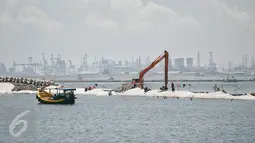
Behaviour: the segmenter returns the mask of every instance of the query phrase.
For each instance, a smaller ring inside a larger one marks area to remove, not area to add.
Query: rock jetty
[[[0,76],[0,82],[5,82],[12,83],[15,87],[11,90],[13,91],[30,90],[35,91],[39,88],[45,87],[53,85],[58,85],[53,82],[54,81],[49,81],[37,79],[27,78],[21,77],[17,77],[7,76],[9,77]]]

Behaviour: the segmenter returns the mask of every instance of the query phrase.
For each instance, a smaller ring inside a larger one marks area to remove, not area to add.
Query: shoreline
[[[75,94],[82,96],[91,96],[126,96],[124,97],[128,96],[137,97],[135,96],[144,97],[168,98],[187,99],[191,99],[189,100],[196,99],[226,99],[231,100],[235,99],[248,100],[255,100],[255,96],[250,93],[245,95],[245,94],[237,96],[232,95],[228,93],[218,92],[206,92],[198,93],[187,91],[174,91],[176,92],[169,91],[165,91],[161,92],[160,90],[154,89],[151,90],[145,93],[143,89],[137,88],[128,90],[123,92],[119,92],[113,89],[98,88],[90,90],[85,92],[85,88],[76,88]],[[34,94],[36,93],[38,88],[43,87],[39,85],[37,85],[24,83],[6,82],[0,82],[0,93],[5,94]]]
[[[116,92],[111,90],[113,89],[105,89],[103,88],[93,89],[89,91],[85,92],[83,88],[76,88],[75,94],[81,97],[84,96],[109,96],[130,97],[142,97],[161,98],[165,99],[169,98],[184,99],[189,100],[200,99],[207,100],[205,99],[232,100],[255,100],[255,96],[253,96],[250,94],[238,96],[235,96],[221,92],[198,93],[195,93],[187,91],[177,91],[173,92],[171,91],[167,91],[161,92],[158,90],[153,89],[145,93],[144,94],[144,90],[138,88],[134,89],[131,89],[124,92]],[[14,87],[14,85],[10,83],[4,83],[5,85],[9,87],[7,91],[0,90],[0,95],[3,94],[35,94],[38,92],[36,91],[29,90],[11,91],[10,88]],[[110,91],[112,91],[112,92],[110,96]]]
[[[28,91],[37,91],[38,88],[42,88],[44,86],[40,86],[32,84],[21,83],[9,82],[0,82],[0,91],[2,92],[6,91],[9,92],[13,92]]]

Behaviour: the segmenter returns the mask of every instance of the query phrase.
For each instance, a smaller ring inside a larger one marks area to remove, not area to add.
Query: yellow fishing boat
[[[50,91],[45,91],[45,89],[43,88],[39,88],[38,91],[38,95],[37,93],[36,98],[40,103],[45,104],[74,104],[75,102],[76,96],[75,98],[74,91],[77,89],[69,88],[52,88],[48,90]],[[55,93],[52,92],[56,91],[55,92]]]

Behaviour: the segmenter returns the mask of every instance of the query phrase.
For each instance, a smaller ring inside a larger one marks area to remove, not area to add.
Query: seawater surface
[[[192,101],[188,99],[167,99],[152,97],[113,96],[92,96],[78,95],[75,105],[46,105],[38,104],[34,94],[2,94],[0,97],[0,105],[1,109],[0,120],[0,142],[11,142],[13,141],[30,143],[39,142],[82,142],[110,142],[108,143],[117,142],[149,142],[157,143],[164,142],[222,142],[251,143],[255,142],[255,106],[254,101],[237,100],[207,99],[193,99]],[[27,115],[27,130],[20,137],[12,137],[9,131],[9,126],[15,116],[26,110],[30,111]]]

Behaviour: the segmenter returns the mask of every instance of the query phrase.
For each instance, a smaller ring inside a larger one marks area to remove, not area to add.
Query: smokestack
[[[198,51],[197,63],[197,67],[200,67],[200,55]]]

